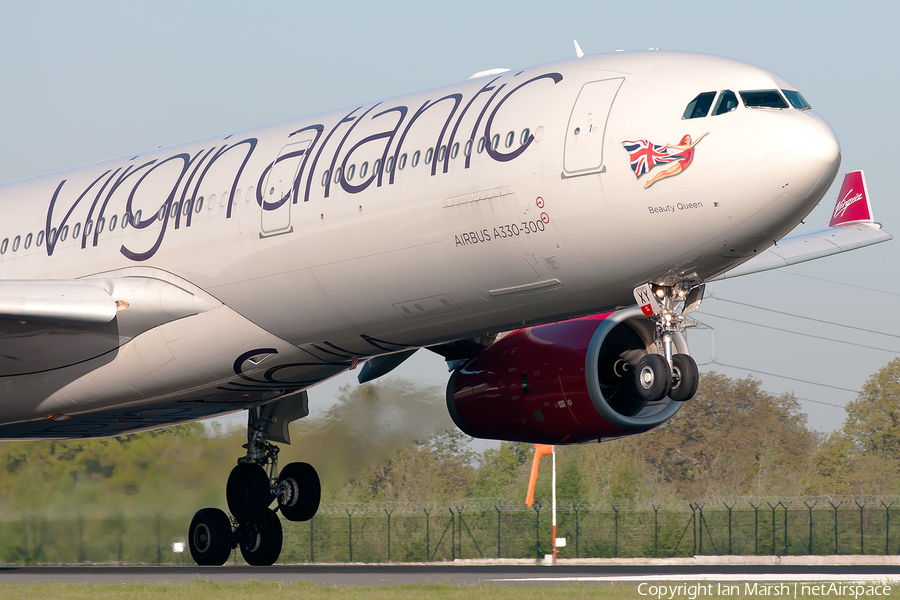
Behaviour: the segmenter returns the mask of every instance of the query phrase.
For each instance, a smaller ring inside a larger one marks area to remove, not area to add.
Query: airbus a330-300
[[[422,347],[443,355],[453,369],[446,393],[449,412],[460,429],[476,437],[557,444],[602,440],[645,432],[672,417],[697,390],[698,372],[684,339],[685,316],[700,306],[705,282],[819,257],[891,239],[873,219],[861,172],[848,173],[828,229],[783,239],[824,196],[838,173],[841,155],[836,135],[793,86],[761,68],[716,56],[656,51],[587,56],[521,70],[493,69],[447,87],[130,156],[0,185],[0,439],[111,436],[248,409],[248,443],[225,487],[229,511],[201,509],[190,524],[189,546],[198,564],[222,564],[237,545],[250,565],[277,561],[282,541],[280,517],[295,521],[313,518],[320,502],[320,481],[313,466],[296,462],[277,470],[277,443],[289,443],[288,423],[308,415],[307,389],[344,371],[359,368],[360,382],[379,378]]]

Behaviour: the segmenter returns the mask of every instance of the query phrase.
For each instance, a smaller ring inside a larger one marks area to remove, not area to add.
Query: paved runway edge
[[[204,580],[220,583],[231,583],[251,580],[282,583],[312,582],[324,585],[387,585],[412,583],[470,585],[484,583],[498,585],[587,583],[631,583],[637,585],[643,582],[793,582],[900,582],[900,565],[700,565],[696,564],[634,565],[583,565],[561,564],[555,567],[539,566],[533,563],[522,565],[474,565],[447,563],[432,565],[391,564],[387,565],[288,565],[268,567],[248,567],[146,566],[0,567],[0,583],[83,583],[106,584],[137,583],[193,583]]]

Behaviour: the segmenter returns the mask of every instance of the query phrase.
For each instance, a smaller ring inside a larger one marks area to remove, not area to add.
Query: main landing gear
[[[278,558],[282,548],[283,534],[278,512],[290,521],[308,521],[315,515],[319,506],[321,491],[319,477],[311,465],[299,462],[287,464],[276,477],[279,448],[267,440],[268,414],[264,407],[249,410],[247,452],[230,473],[226,487],[226,499],[232,518],[219,508],[203,508],[194,515],[189,532],[189,545],[192,556],[198,565],[223,565],[237,545],[245,561],[252,566],[271,566]],[[274,509],[269,508],[273,501],[277,501]]]
[[[635,372],[636,387],[639,395],[647,402],[659,401],[667,396],[672,400],[682,402],[691,399],[697,391],[699,380],[699,370],[693,358],[687,354],[675,354],[673,336],[684,331],[684,316],[698,308],[702,300],[704,285],[693,287],[691,282],[684,281],[671,286],[646,284],[635,289],[634,295],[645,315],[656,322],[656,347],[659,354],[648,354],[642,357]]]

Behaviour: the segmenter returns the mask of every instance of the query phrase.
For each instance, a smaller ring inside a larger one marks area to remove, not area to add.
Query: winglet
[[[526,500],[526,506],[531,507],[533,503],[535,486],[538,473],[538,469],[541,457],[547,455],[551,455],[553,451],[553,445],[535,444],[535,448]]]
[[[873,215],[863,171],[853,171],[845,175],[842,185],[829,225],[831,227],[850,223],[873,222]]]
[[[577,40],[573,40],[575,48],[577,58],[581,58],[585,55],[578,43]]]

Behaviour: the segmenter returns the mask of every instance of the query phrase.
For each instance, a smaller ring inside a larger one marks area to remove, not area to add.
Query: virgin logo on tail
[[[854,222],[872,221],[872,214],[865,179],[862,171],[856,171],[846,174],[829,225],[832,226]]]
[[[863,192],[860,192],[851,197],[848,195],[848,196],[838,201],[835,207],[832,219],[841,219],[847,210],[849,208],[856,202],[864,198]],[[852,189],[849,193],[853,193]]]

